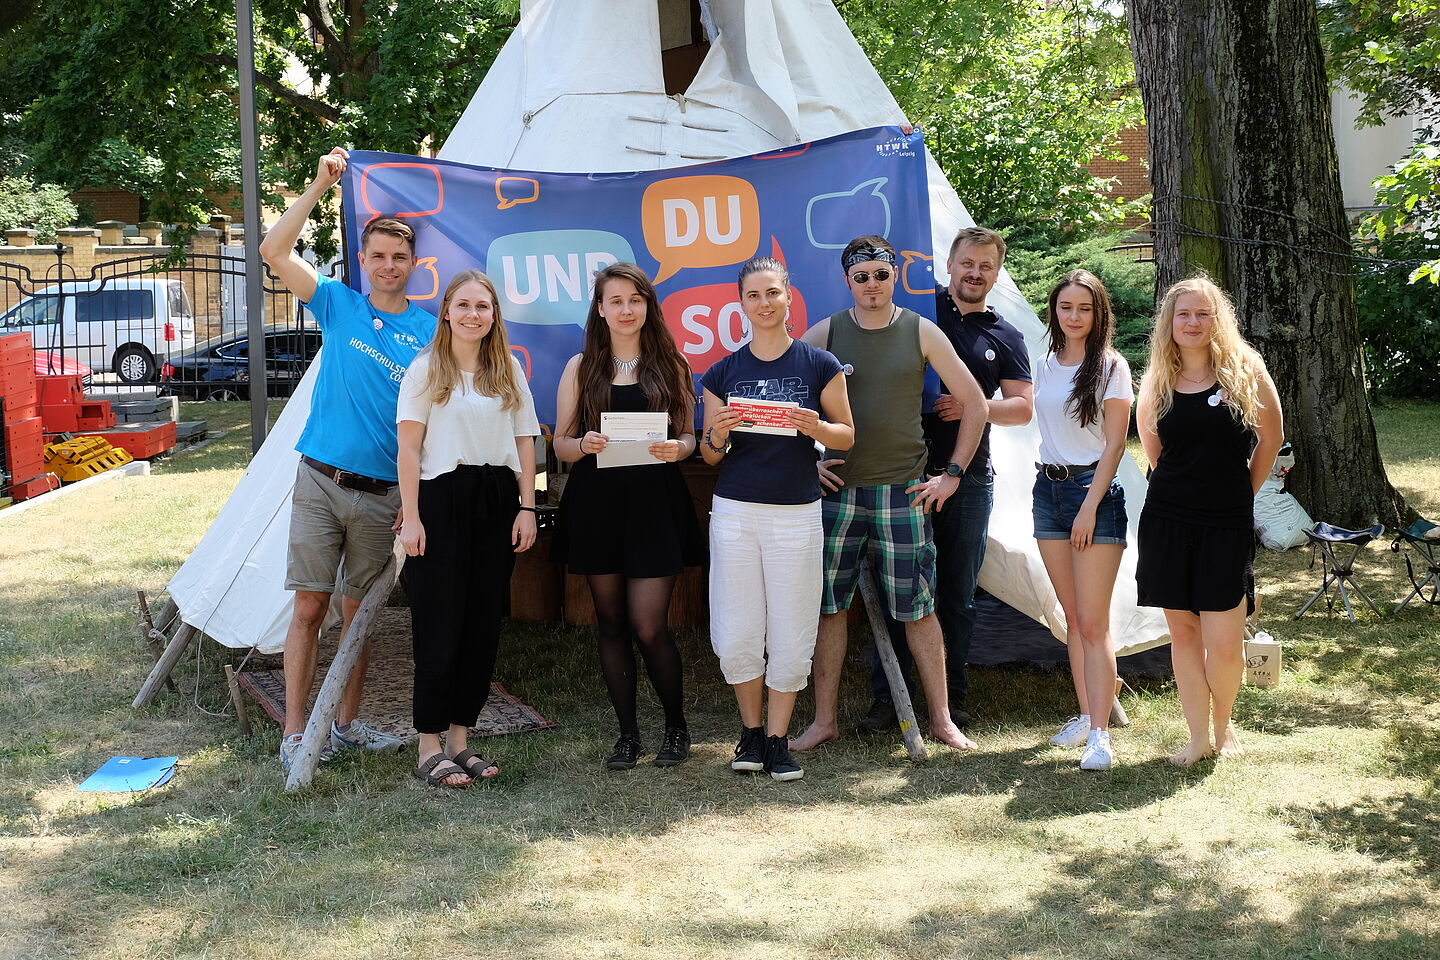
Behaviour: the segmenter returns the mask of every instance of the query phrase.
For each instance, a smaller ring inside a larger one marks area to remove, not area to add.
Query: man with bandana
[[[821,479],[828,492],[822,504],[825,567],[820,624],[813,662],[816,708],[815,722],[790,744],[796,750],[810,749],[838,737],[838,687],[848,641],[847,614],[871,540],[890,616],[904,624],[907,643],[917,665],[929,708],[932,737],[960,750],[976,748],[950,718],[942,634],[934,611],[935,558],[930,515],[952,496],[980,441],[984,418],[962,417],[950,457],[953,469],[926,479],[927,453],[921,421],[921,403],[927,364],[933,367],[961,409],[983,409],[984,394],[938,326],[893,303],[897,264],[894,248],[880,236],[860,236],[848,243],[840,259],[854,304],[809,328],[804,341],[831,352],[844,367],[855,425],[855,445],[840,458],[821,464]]]
[[[936,322],[989,399],[981,408],[985,424],[980,445],[960,479],[959,488],[933,520],[937,565],[937,613],[944,638],[951,717],[962,730],[970,724],[966,705],[968,685],[965,669],[976,617],[974,597],[984,556],[993,501],[993,470],[989,454],[989,424],[1012,426],[1028,424],[1033,412],[1033,392],[1028,352],[1022,334],[986,303],[1005,258],[1006,244],[997,232],[981,227],[962,228],[953,239],[948,260],[949,284],[936,292]],[[923,420],[929,459],[926,471],[933,476],[946,471],[964,408],[952,395],[941,394]],[[896,716],[887,678],[878,660],[872,668],[871,685],[874,703],[859,725],[862,730],[877,731],[895,726]],[[892,620],[889,624],[892,641],[898,641],[904,626]],[[903,647],[896,642],[897,655],[908,678],[909,666]]]

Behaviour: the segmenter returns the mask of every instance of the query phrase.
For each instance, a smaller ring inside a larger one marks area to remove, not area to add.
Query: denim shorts
[[[1065,480],[1055,481],[1046,477],[1043,471],[1038,471],[1033,490],[1032,511],[1035,540],[1069,540],[1076,514],[1089,492],[1094,473],[1093,469],[1072,474]],[[1118,480],[1112,481],[1108,490],[1096,507],[1095,525],[1091,541],[1095,544],[1113,544],[1126,545],[1127,519],[1124,490]]]

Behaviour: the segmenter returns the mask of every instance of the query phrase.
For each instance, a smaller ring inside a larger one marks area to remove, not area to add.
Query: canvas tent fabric
[[[905,122],[904,114],[829,0],[711,0],[702,7],[712,46],[685,94],[667,97],[662,76],[658,7],[655,0],[606,0],[605,4],[552,0],[526,0],[517,27],[438,155],[444,159],[485,166],[594,173],[666,168],[769,151],[850,131]],[[283,585],[289,494],[297,457],[293,450],[307,410],[312,368],[205,539],[169,585],[184,619],[226,645],[272,651],[282,648],[291,600]],[[993,429],[991,446],[998,476],[982,587],[1064,637],[1063,618],[1031,536],[1030,489],[1039,435],[1034,426]],[[1118,652],[1139,651],[1163,642],[1166,628],[1160,612],[1135,606],[1134,549],[1127,550],[1116,585],[1112,624]],[[955,230],[974,223],[933,158],[927,157],[936,274],[942,271]],[[1043,348],[1042,325],[1006,275],[992,294],[992,304],[1023,333],[1033,356]],[[1119,472],[1131,509],[1131,544],[1146,483],[1128,457]]]

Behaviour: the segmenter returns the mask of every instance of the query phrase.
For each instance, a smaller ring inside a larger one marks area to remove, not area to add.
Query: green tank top
[[[902,307],[893,323],[875,330],[858,326],[847,309],[830,316],[828,350],[846,367],[848,394],[855,426],[855,444],[850,450],[826,453],[828,457],[845,459],[836,472],[849,487],[907,483],[924,476],[927,454],[921,422],[922,395],[926,362],[919,343],[920,315]]]

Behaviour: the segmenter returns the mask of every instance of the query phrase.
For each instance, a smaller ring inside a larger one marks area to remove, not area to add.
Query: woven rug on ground
[[[359,717],[377,730],[410,741],[418,736],[411,724],[412,692],[414,666],[410,651],[410,612],[403,608],[385,608],[378,616],[371,634],[371,656]],[[497,683],[493,683],[489,697],[472,732],[480,736],[492,736],[551,728],[556,725]],[[273,719],[283,723],[285,700],[283,670],[242,671],[238,681]],[[307,706],[312,706],[338,646],[339,632],[338,626],[321,639],[315,682],[310,692]]]

